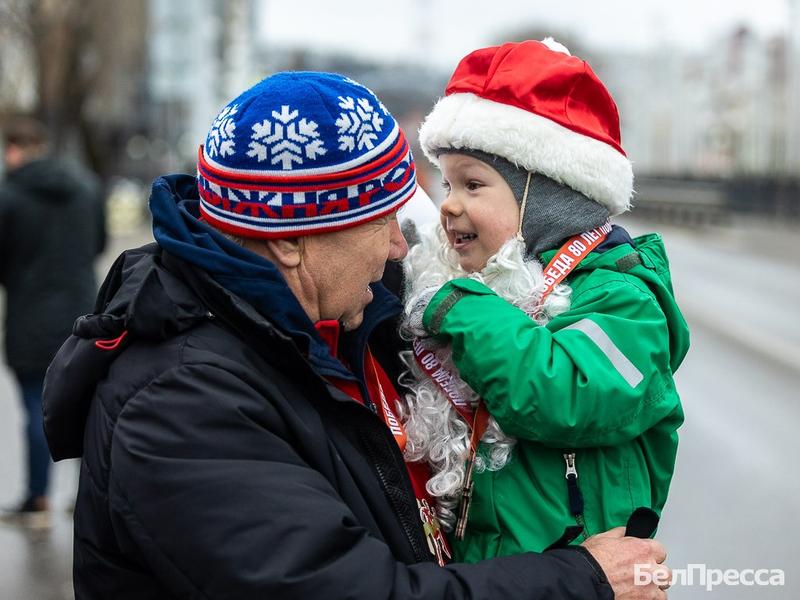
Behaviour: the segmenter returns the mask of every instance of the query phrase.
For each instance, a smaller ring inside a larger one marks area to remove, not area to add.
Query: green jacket
[[[541,551],[560,538],[567,528],[583,520],[585,536],[625,524],[633,510],[644,505],[660,513],[666,499],[677,453],[677,431],[684,417],[672,376],[688,350],[689,331],[673,296],[667,257],[660,236],[651,234],[606,250],[589,254],[566,279],[572,290],[571,309],[541,326],[479,282],[468,279],[451,280],[434,296],[422,320],[428,331],[449,341],[460,375],[482,398],[504,432],[519,438],[512,459],[501,471],[477,473],[465,539],[455,544],[456,559],[469,562],[527,551]],[[576,479],[585,502],[583,516],[577,518],[569,511],[565,451],[575,452]],[[542,263],[547,264],[556,251],[543,254]]]

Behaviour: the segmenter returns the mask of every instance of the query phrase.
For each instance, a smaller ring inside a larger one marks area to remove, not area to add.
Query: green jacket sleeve
[[[433,298],[423,317],[425,328],[452,343],[453,359],[462,377],[485,401],[490,412],[507,434],[557,447],[588,447],[614,445],[636,438],[674,410],[678,396],[669,392],[673,386],[669,361],[668,330],[665,315],[652,295],[620,276],[603,279],[599,285],[583,285],[585,291],[573,298],[571,309],[542,326],[477,281],[464,279],[450,281]]]

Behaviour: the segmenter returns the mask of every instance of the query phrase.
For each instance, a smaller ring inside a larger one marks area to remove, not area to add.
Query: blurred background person
[[[0,281],[6,293],[5,330],[5,358],[18,383],[25,417],[25,454],[27,479],[25,496],[19,505],[0,516],[1,521],[37,528],[49,527],[48,485],[51,462],[43,431],[41,398],[44,374],[51,359],[69,333],[76,317],[91,311],[96,291],[93,261],[105,246],[105,216],[98,186],[94,176],[49,156],[48,132],[37,119],[23,116],[10,119],[3,128],[3,156],[5,179],[0,191]]]

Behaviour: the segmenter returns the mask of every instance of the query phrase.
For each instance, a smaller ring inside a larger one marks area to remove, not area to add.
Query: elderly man
[[[634,586],[634,562],[662,570],[663,550],[656,542],[622,537],[619,531],[592,538],[583,547],[501,558],[474,565],[447,564],[449,549],[436,524],[434,504],[424,490],[425,474],[402,460],[405,433],[395,414],[395,319],[400,303],[379,284],[386,261],[402,260],[408,248],[397,223],[397,211],[416,191],[413,159],[396,122],[370,90],[337,74],[282,73],[266,79],[228,104],[215,120],[199,155],[198,177],[172,176],[156,180],[150,202],[157,243],[124,253],[106,277],[93,315],[81,319],[48,371],[45,420],[53,457],[84,456],[75,517],[75,585],[77,598],[575,598],[650,598],[662,593],[654,586]]]

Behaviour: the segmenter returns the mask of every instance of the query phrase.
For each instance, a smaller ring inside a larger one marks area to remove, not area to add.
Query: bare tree
[[[145,3],[141,0],[126,2],[115,0],[0,0],[0,22],[5,30],[0,47],[1,52],[4,43],[22,45],[33,71],[35,95],[33,112],[45,122],[50,129],[56,153],[81,153],[90,166],[103,178],[109,175],[119,151],[120,133],[131,127],[137,100],[136,82],[141,83],[144,67]],[[10,106],[6,111],[20,107]]]

